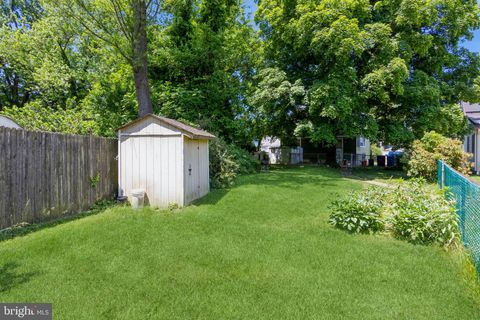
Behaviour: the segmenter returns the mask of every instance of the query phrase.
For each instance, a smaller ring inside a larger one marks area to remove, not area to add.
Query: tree
[[[171,17],[171,22],[166,28],[156,27],[151,30],[150,70],[154,105],[154,111],[164,115],[194,123],[222,137],[229,143],[235,143],[243,146],[252,145],[251,127],[247,125],[246,101],[247,93],[250,89],[253,71],[257,63],[259,41],[248,21],[244,18],[242,9],[236,1],[228,0],[206,0],[199,2],[181,0],[165,2],[165,10]]]
[[[339,134],[350,137],[360,135],[394,144],[408,144],[428,131],[437,130],[450,136],[460,135],[466,124],[458,107],[458,101],[473,97],[473,81],[479,74],[479,56],[459,47],[462,39],[472,39],[472,31],[479,27],[479,9],[476,0],[461,1],[457,0],[385,0],[381,1],[359,0],[266,0],[260,2],[256,17],[264,41],[265,65],[283,70],[291,83],[300,79],[305,87],[307,97],[306,118],[312,125],[311,140],[333,143]]]
[[[26,128],[32,129],[84,134],[88,133],[111,136],[115,134],[114,128],[136,117],[135,89],[130,67],[116,50],[112,50],[101,40],[95,37],[74,19],[64,16],[61,11],[54,10],[45,4],[41,7],[30,7],[32,0],[17,0],[13,9],[0,11],[0,53],[0,113],[12,117]]]
[[[65,15],[75,20],[90,33],[118,52],[131,66],[135,87],[136,96],[139,110],[138,115],[142,116],[153,112],[148,79],[147,34],[147,21],[157,22],[157,15],[160,10],[160,3],[155,0],[95,0],[91,1],[83,0],[48,0]]]
[[[41,16],[41,8],[36,0],[26,0],[22,1],[7,0],[0,2],[0,110],[5,106],[17,105],[22,106],[29,100],[32,90],[25,78],[29,76],[28,66],[17,57],[23,53],[18,50],[18,40],[11,36],[15,33],[21,34],[23,30],[30,28],[33,23]]]
[[[0,69],[0,109],[4,107],[3,113],[21,120],[28,119],[37,112],[52,116],[56,121],[46,124],[40,121],[30,121],[31,125],[43,130],[63,129],[69,126],[54,124],[77,115],[84,126],[70,126],[73,131],[79,133],[89,132],[110,136],[114,134],[114,128],[133,119],[137,115],[136,88],[149,88],[133,78],[134,69],[140,78],[148,79],[152,86],[152,104],[155,113],[183,120],[200,126],[225,138],[228,143],[250,144],[252,128],[249,124],[245,101],[258,58],[259,40],[236,1],[226,0],[207,0],[200,2],[177,0],[167,1],[162,8],[163,15],[152,12],[159,3],[150,4],[147,11],[147,40],[138,43],[148,44],[148,55],[134,54],[134,44],[130,39],[133,32],[133,13],[130,2],[103,0],[43,0],[37,17],[16,19],[22,23],[21,27],[11,26],[14,16],[9,11],[3,15],[0,11],[0,20],[8,22],[0,26],[0,61],[4,62]],[[18,0],[14,3],[23,9],[33,0]],[[143,67],[147,61],[148,69]],[[143,53],[145,47],[138,50]],[[96,125],[90,126],[92,120]]]
[[[285,72],[275,68],[266,68],[261,70],[255,78],[258,82],[255,89],[248,102],[253,107],[252,111],[255,131],[255,138],[260,142],[264,136],[274,136],[280,138],[283,145],[288,145],[293,144],[295,138],[293,134],[296,124],[305,118],[305,103],[304,105],[305,91],[300,79],[292,84],[288,80]]]

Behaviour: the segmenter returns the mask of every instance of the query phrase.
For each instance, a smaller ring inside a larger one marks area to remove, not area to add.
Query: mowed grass
[[[480,185],[480,176],[478,175],[472,175],[469,177],[471,181],[472,181],[478,185]]]
[[[114,207],[98,214],[52,227],[0,243],[0,302],[53,302],[54,319],[480,319],[478,285],[468,275],[462,255],[434,247],[416,246],[384,236],[352,235],[333,228],[328,224],[328,204],[337,197],[362,188],[361,182],[344,178],[336,171],[318,168],[296,168],[242,177],[234,189],[214,191],[195,205],[169,213],[151,209],[133,211],[127,207]]]

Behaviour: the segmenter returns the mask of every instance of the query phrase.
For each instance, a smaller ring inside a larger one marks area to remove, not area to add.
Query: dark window
[[[476,136],[475,134],[471,136],[471,149],[470,153],[474,153],[475,151],[475,144]]]

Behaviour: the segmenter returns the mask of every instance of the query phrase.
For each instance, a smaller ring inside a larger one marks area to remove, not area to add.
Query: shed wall
[[[147,124],[130,136],[120,136],[120,186],[123,195],[130,198],[131,190],[139,188],[146,190],[146,203],[151,206],[166,207],[171,204],[184,205],[183,152],[183,139],[180,133],[155,125]],[[153,135],[154,131],[165,134],[178,134],[175,136],[158,136]],[[134,132],[130,127],[130,132]],[[163,129],[170,130],[168,132]]]
[[[172,127],[167,124],[163,123],[155,122],[155,120],[145,121],[141,121],[137,123],[132,124],[132,125],[121,130],[122,133],[127,134],[145,135],[146,134],[150,135],[154,134],[159,135],[170,135],[168,134],[176,135],[182,133],[177,129]]]

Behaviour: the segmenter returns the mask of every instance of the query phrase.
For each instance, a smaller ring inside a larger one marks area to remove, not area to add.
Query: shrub
[[[470,174],[471,165],[470,161],[471,155],[463,151],[463,143],[459,140],[447,138],[439,134],[432,131],[433,132],[426,133],[422,139],[414,141],[411,149],[406,153],[404,161],[406,164],[407,174],[412,177],[423,177],[429,180],[434,180],[437,172],[437,164],[438,160],[443,160],[458,171],[466,175]]]
[[[356,233],[372,233],[384,230],[385,224],[384,220],[382,217],[382,204],[380,200],[381,194],[380,189],[372,188],[360,193],[355,193],[346,199],[334,201],[331,206],[332,212],[329,220],[331,224],[341,229]]]
[[[390,197],[393,201],[388,210],[391,212],[389,218],[393,235],[397,238],[406,240],[412,243],[421,244],[426,244],[437,243],[444,246],[450,245],[457,239],[458,231],[457,217],[455,211],[454,203],[446,199],[444,192],[436,190],[431,190],[422,182],[417,180],[412,182],[403,184],[393,191]]]
[[[15,106],[6,108],[3,109],[0,114],[10,117],[21,126],[25,129],[30,130],[35,130],[55,132],[62,132],[72,134],[97,134],[99,130],[94,118],[92,114],[85,110],[80,108],[69,108],[65,109],[59,108],[55,109],[53,108],[43,107],[37,103],[33,102],[21,108]]]
[[[373,144],[371,145],[371,149],[370,151],[371,155],[375,156],[379,156],[383,155],[381,148]]]
[[[356,233],[371,233],[385,230],[391,232],[394,237],[416,244],[428,244],[437,243],[444,246],[448,246],[455,242],[459,235],[457,218],[453,201],[447,200],[443,191],[434,190],[422,180],[418,179],[400,183],[395,189],[372,187],[363,191],[355,193],[347,198],[334,201],[331,206],[332,211],[329,222],[339,228]]]
[[[256,172],[258,165],[258,161],[246,151],[232,144],[227,144],[224,140],[219,138],[219,139],[210,142],[209,157],[210,155],[210,176],[211,186],[214,188],[224,188],[232,185],[236,177],[240,174],[246,174]]]

